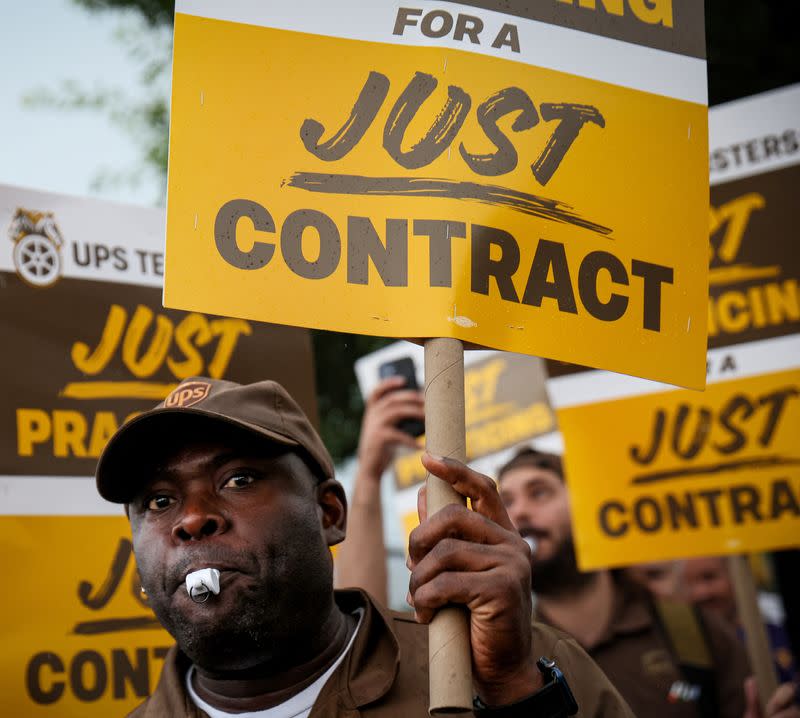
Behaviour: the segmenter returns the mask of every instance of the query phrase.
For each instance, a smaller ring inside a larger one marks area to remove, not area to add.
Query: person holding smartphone
[[[398,447],[420,448],[417,438],[406,430],[419,433],[418,428],[424,420],[424,397],[414,381],[409,388],[409,377],[400,373],[381,379],[366,401],[357,454],[358,465],[350,503],[347,536],[337,551],[335,583],[337,587],[357,586],[366,590],[385,605],[388,601],[388,581],[381,498],[381,478],[389,466]]]

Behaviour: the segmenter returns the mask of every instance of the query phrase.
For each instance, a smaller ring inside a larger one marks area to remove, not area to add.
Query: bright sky
[[[126,133],[98,111],[56,110],[24,107],[23,96],[37,89],[58,90],[64,81],[72,80],[89,90],[102,87],[138,88],[140,67],[128,54],[128,48],[115,35],[120,26],[137,27],[133,15],[114,13],[91,13],[69,0],[36,0],[12,3],[7,0],[0,0],[0,183],[78,195],[87,195],[140,204],[164,204],[156,177],[144,173],[141,185],[133,188],[127,184],[92,190],[92,181],[101,173],[133,170],[140,166],[140,149]]]

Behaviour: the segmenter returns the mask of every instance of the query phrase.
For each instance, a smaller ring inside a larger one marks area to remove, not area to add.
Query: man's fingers
[[[449,604],[456,604],[468,606],[476,594],[480,592],[480,587],[475,585],[476,581],[465,580],[465,575],[457,572],[444,572],[435,577],[432,581],[420,587],[413,595],[413,605],[417,620],[421,623],[430,623],[437,609]]]
[[[427,520],[427,488],[424,483],[418,492],[417,499],[417,503],[418,515],[420,524]]]
[[[507,530],[514,531],[514,527],[499,496],[495,482],[488,477],[471,469],[464,464],[453,459],[434,456],[426,452],[422,457],[422,462],[427,471],[450,484],[458,493],[470,499],[474,510]]]
[[[758,691],[756,681],[754,676],[750,676],[744,680],[744,690],[746,706],[743,718],[762,718],[759,702]]]
[[[453,538],[444,538],[416,564],[410,561],[412,572],[409,583],[409,589],[412,597],[421,586],[431,581],[438,575],[445,572],[453,572],[478,573],[500,568],[503,572],[525,577],[524,583],[528,584],[525,590],[529,591],[530,562],[516,547],[509,544],[499,545],[478,544]]]
[[[376,420],[385,425],[396,425],[400,420],[407,419],[412,419],[425,420],[424,406],[412,401],[406,401],[384,406],[376,411]]]
[[[391,443],[395,445],[401,445],[413,449],[420,450],[418,439],[405,432],[395,428],[389,428],[385,430],[384,437],[386,443]]]
[[[745,680],[744,687],[746,702],[746,709],[743,718],[800,718],[800,709],[795,702],[795,686],[791,683],[785,683],[779,686],[767,702],[765,715],[761,710],[757,683],[754,676],[750,676]]]
[[[519,584],[513,585],[515,580],[511,573],[498,570],[489,570],[481,573],[453,571],[444,571],[416,589],[412,595],[413,606],[418,620],[423,623],[428,623],[439,608],[451,604],[462,605],[474,612],[484,606],[487,612],[486,617],[500,609],[503,602],[513,595],[520,595]],[[530,594],[527,588],[527,593],[519,599],[523,603],[527,602],[529,611]],[[516,600],[509,603],[509,607],[517,604]]]
[[[386,406],[390,406],[397,403],[410,402],[420,406],[424,406],[424,395],[419,390],[411,389],[404,389],[402,383],[395,383],[395,385],[389,387],[384,392],[377,389],[371,394],[367,401],[367,408],[376,408]]]
[[[452,504],[445,507],[431,516],[427,516],[427,504],[420,513],[420,525],[413,530],[409,538],[409,555],[411,562],[415,565],[441,541],[447,538],[455,538],[477,544],[508,544],[525,557],[530,555],[529,547],[516,531],[503,528],[496,523],[475,511],[471,511],[462,505]],[[418,496],[418,510],[421,509]]]
[[[398,389],[388,393],[381,398],[378,403],[384,406],[391,406],[396,404],[407,403],[414,404],[415,406],[424,407],[424,396],[420,391],[412,389]]]
[[[405,378],[401,376],[393,376],[383,379],[378,383],[370,394],[367,400],[367,404],[373,404],[385,395],[398,389],[406,384]]]
[[[775,716],[781,712],[789,710],[792,706],[795,696],[795,686],[791,683],[785,683],[779,686],[768,701],[766,707],[767,718]]]

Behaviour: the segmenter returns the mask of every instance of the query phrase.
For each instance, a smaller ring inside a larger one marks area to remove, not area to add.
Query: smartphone
[[[407,389],[418,390],[419,388],[416,377],[416,371],[412,357],[401,357],[401,358],[383,363],[379,367],[379,378],[383,379],[395,376],[402,376],[405,380],[405,385],[398,388]],[[398,422],[397,428],[413,437],[417,437],[423,434],[425,430],[425,426],[423,421],[416,419],[403,419]]]

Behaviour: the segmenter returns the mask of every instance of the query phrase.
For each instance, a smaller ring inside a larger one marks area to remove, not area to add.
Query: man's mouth
[[[548,532],[533,527],[527,526],[523,526],[518,528],[518,532],[523,539],[531,538],[538,542],[543,538],[547,536]]]
[[[215,560],[201,561],[203,560],[192,559],[191,561],[181,562],[173,570],[171,579],[172,593],[182,591],[186,592],[186,578],[191,574],[204,569],[216,569],[220,574],[219,579],[221,584],[227,583],[234,575],[246,572],[240,566],[232,563]]]
[[[215,568],[204,568],[188,573],[185,580],[186,589],[191,599],[197,603],[204,603],[209,597],[220,593],[220,571]]]
[[[530,548],[532,557],[535,557],[541,545],[541,541],[548,535],[548,532],[529,526],[523,526],[518,529],[519,534],[523,538]]]

